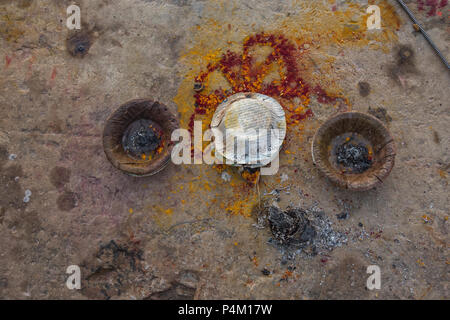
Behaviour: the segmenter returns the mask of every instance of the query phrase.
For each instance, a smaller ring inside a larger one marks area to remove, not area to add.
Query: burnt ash
[[[144,154],[148,154],[156,150],[159,146],[161,142],[161,136],[156,130],[152,128],[153,124],[151,120],[144,119],[140,119],[130,124],[123,134],[122,140],[122,144],[125,151],[130,155],[134,157],[139,158]]]
[[[304,216],[305,212],[300,209],[290,209],[286,211],[282,211],[275,207],[270,207],[268,219],[270,228],[273,235],[276,240],[281,244],[294,244],[298,242],[303,242],[308,239],[301,238],[309,222]]]
[[[336,149],[336,158],[337,164],[343,166],[346,170],[352,173],[362,173],[369,169],[372,165],[372,161],[369,156],[369,152],[367,148],[363,145],[359,145],[352,143],[344,143]]]
[[[284,211],[275,206],[271,206],[264,209],[262,214],[258,220],[266,220],[271,230],[272,236],[268,243],[274,244],[284,253],[284,259],[294,259],[298,253],[305,257],[309,257],[328,252],[347,243],[347,236],[343,233],[334,230],[331,222],[325,213],[315,208],[310,209],[294,208],[289,208]]]

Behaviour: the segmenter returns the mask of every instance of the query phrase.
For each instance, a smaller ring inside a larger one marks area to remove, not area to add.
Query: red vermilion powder
[[[425,10],[425,6],[429,7],[428,16],[434,16],[438,13],[438,9],[440,9],[444,7],[448,4],[448,0],[418,0],[417,3],[418,9],[421,11]]]
[[[295,98],[307,99],[311,93],[316,94],[320,103],[329,103],[334,102],[336,98],[328,96],[320,86],[316,86],[313,90],[302,78],[298,69],[298,59],[302,56],[296,45],[282,35],[261,33],[248,37],[243,44],[243,51],[241,55],[231,51],[225,52],[217,63],[208,65],[205,71],[200,73],[194,80],[203,86],[208,80],[209,75],[215,71],[220,71],[230,83],[231,90],[218,89],[208,95],[198,92],[194,94],[195,104],[195,109],[190,118],[188,126],[190,131],[193,132],[193,126],[196,115],[203,115],[209,111],[214,111],[217,107],[226,97],[239,92],[257,92],[277,99],[288,114],[288,120],[300,121],[313,115],[312,111],[308,109],[301,113],[286,108],[281,100],[286,100],[290,101]],[[257,46],[268,46],[273,49],[271,53],[262,64],[257,65],[250,51]],[[263,82],[273,63],[277,63],[279,67],[281,80],[268,83]]]

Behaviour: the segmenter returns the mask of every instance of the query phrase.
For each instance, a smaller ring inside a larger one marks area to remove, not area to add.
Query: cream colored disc
[[[216,157],[221,158],[225,158],[227,164],[255,167],[259,167],[267,165],[277,156],[286,135],[286,122],[284,110],[280,104],[273,98],[257,93],[238,93],[228,98],[219,105],[212,119],[211,126],[216,135],[215,143]],[[223,140],[217,139],[216,132],[222,136]]]

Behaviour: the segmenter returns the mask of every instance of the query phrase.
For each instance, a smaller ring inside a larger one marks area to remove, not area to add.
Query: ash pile
[[[271,231],[272,235],[268,242],[278,247],[289,258],[293,258],[298,254],[310,257],[320,254],[325,254],[330,251],[347,243],[348,240],[346,234],[334,230],[332,226],[333,224],[324,212],[314,207],[309,209],[295,208],[289,208],[282,210],[276,206],[272,205],[264,208],[258,217],[258,227],[269,227]]]

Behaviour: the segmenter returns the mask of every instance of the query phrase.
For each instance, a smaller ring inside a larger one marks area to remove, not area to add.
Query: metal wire
[[[404,2],[401,0],[397,0],[411,19],[419,28],[422,34],[444,63],[449,70],[450,66],[448,62],[444,56],[427,33],[423,28],[414,15]]]

